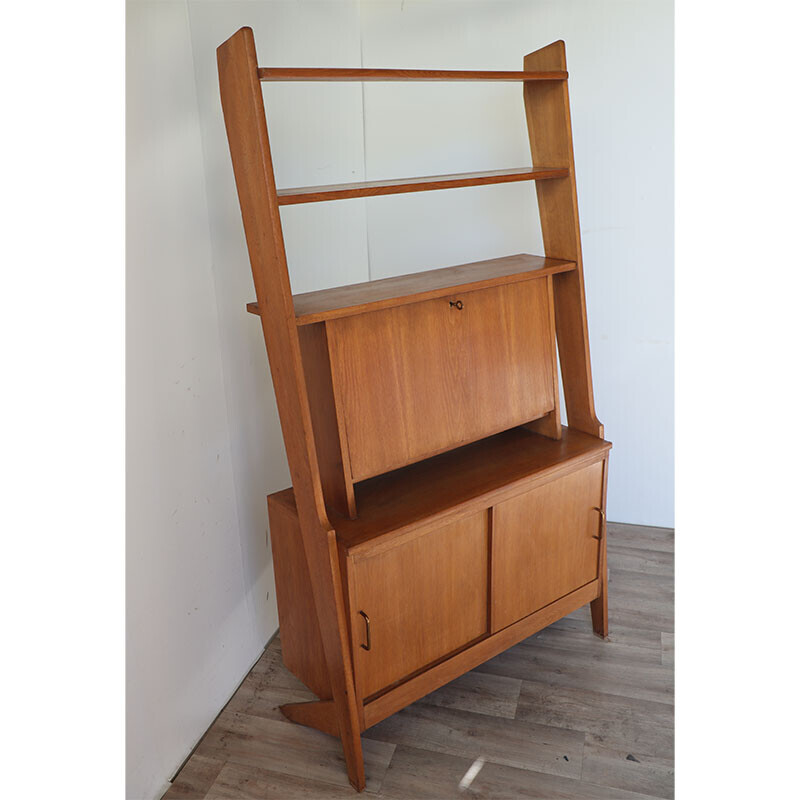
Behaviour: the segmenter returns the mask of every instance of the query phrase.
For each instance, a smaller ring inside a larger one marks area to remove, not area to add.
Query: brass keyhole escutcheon
[[[454,307],[458,310],[462,310],[463,308],[463,303],[460,299],[456,301],[450,301],[450,307]]]

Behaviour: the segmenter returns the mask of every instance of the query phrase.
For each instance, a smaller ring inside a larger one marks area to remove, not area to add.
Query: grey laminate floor
[[[407,800],[466,797],[497,798],[669,798],[673,796],[673,530],[609,524],[610,640],[605,642],[592,635],[588,605],[372,728],[363,735],[368,795]],[[348,784],[339,741],[324,734],[286,721],[277,709],[280,704],[314,698],[283,666],[276,637],[207,734],[164,798],[282,798],[356,798]]]

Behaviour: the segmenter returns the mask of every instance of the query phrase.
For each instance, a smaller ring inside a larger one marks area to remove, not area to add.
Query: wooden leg
[[[599,597],[590,603],[592,622],[594,633],[602,638],[607,638],[609,633],[608,612],[608,607],[607,582],[604,578],[601,582],[601,593]]]
[[[343,746],[350,782],[359,791],[366,788],[359,720],[335,533],[330,527],[322,489],[309,400],[295,316],[273,170],[253,30],[244,26],[217,49],[222,104],[258,304],[294,492],[303,544],[336,715],[337,726]]]
[[[334,532],[329,530],[326,534],[308,535],[300,523],[310,575],[314,576],[313,593],[333,695],[333,718],[331,722],[327,701],[307,704],[290,704],[281,709],[288,718],[325,730],[321,725],[326,725],[329,733],[335,731],[341,740],[350,783],[359,792],[364,790],[366,783],[358,713],[346,621],[344,615],[344,601]],[[302,705],[314,706],[308,709],[300,709]]]
[[[279,708],[286,718],[293,722],[311,727],[333,736],[340,738],[339,729],[335,705],[333,701],[315,701],[309,702],[285,704]]]
[[[359,728],[350,726],[346,735],[341,737],[344,755],[347,768],[349,782],[357,792],[362,792],[366,786],[362,746]]]

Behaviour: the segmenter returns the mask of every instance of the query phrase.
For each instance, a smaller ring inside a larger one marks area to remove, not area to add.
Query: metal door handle
[[[367,651],[371,650],[371,642],[370,621],[368,615],[362,611],[357,612],[363,617],[365,621],[366,635],[366,645],[362,643],[360,647]]]
[[[601,516],[601,528],[600,526],[601,534],[599,535],[593,535],[593,538],[600,540],[602,539],[602,532],[605,526],[606,519],[606,515],[602,508],[594,507],[593,510],[598,511]]]

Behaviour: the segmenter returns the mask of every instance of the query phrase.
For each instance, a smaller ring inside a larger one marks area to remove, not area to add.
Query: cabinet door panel
[[[493,510],[492,591],[492,631],[499,630],[534,612],[596,578],[598,570],[600,514],[594,509],[601,506],[602,494],[603,463],[599,462],[497,505]]]
[[[367,697],[392,684],[487,633],[488,625],[488,511],[483,511],[373,555],[348,562],[348,570],[351,593],[351,623],[356,680],[361,697]],[[362,648],[367,642],[366,620],[361,611],[369,618],[370,650]]]
[[[555,347],[546,280],[533,280],[326,322],[337,403],[345,432],[353,481],[359,481],[543,416],[555,407]]]

